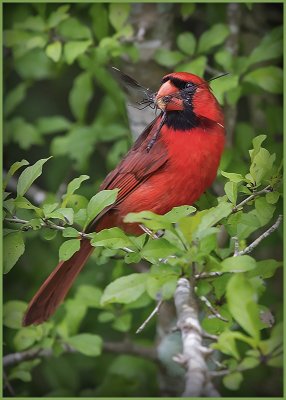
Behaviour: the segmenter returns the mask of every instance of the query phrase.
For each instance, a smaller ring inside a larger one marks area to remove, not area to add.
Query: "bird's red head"
[[[222,124],[223,118],[220,107],[209,86],[208,82],[193,74],[185,72],[174,72],[163,77],[161,86],[158,92],[157,92],[155,100],[158,107],[162,110],[167,112],[172,111],[192,111],[197,117],[206,118]]]

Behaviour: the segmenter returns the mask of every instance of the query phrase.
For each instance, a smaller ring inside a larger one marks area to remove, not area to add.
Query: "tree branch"
[[[137,334],[143,331],[143,330],[151,319],[158,313],[159,313],[159,310],[164,300],[160,299],[157,304],[156,306],[151,313],[138,329],[136,330],[136,334]]]
[[[279,226],[282,220],[282,215],[279,215],[279,216],[274,224],[267,230],[255,240],[248,246],[243,250],[235,252],[234,256],[239,256],[247,254],[253,251],[260,243],[263,240],[275,231]]]
[[[200,296],[200,300],[205,303],[206,306],[211,312],[215,317],[223,321],[224,322],[228,322],[228,320],[221,315],[213,306],[208,299],[204,296]]]
[[[107,342],[103,343],[103,352],[109,352],[119,354],[130,354],[149,359],[153,361],[157,361],[157,356],[155,348],[144,347],[139,345],[136,345],[131,342],[127,341],[121,342]],[[53,356],[53,349],[30,349],[25,351],[8,354],[3,357],[3,368],[7,367],[14,366],[22,362],[38,358],[47,358]],[[64,351],[66,353],[75,353],[78,352],[68,345],[63,345]]]
[[[234,213],[236,212],[247,203],[252,200],[256,197],[270,192],[272,191],[272,187],[269,185],[263,189],[257,192],[255,192],[251,195],[246,198],[240,203],[233,208],[232,211]]]
[[[49,228],[50,229],[62,231],[65,230],[65,227],[61,226],[51,223],[45,222],[47,221],[42,220],[41,224],[40,222],[41,227]],[[19,217],[13,216],[13,218],[4,218],[4,221],[11,223],[13,223],[25,225],[25,224],[29,225],[29,222],[30,221],[21,219],[17,218]],[[80,236],[80,231],[79,234]]]
[[[206,361],[206,357],[210,354],[211,350],[202,345],[202,339],[203,333],[199,321],[198,312],[198,308],[193,288],[190,283],[186,278],[180,278],[178,282],[174,297],[178,321],[178,328],[181,330],[183,346],[183,353],[178,355],[174,360],[183,365],[186,369],[186,374],[185,389],[183,395],[185,397],[213,396],[218,398],[219,394],[212,384]]]

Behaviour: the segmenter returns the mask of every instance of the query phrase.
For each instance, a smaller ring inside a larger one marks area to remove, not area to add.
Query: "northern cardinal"
[[[160,109],[160,113],[143,132],[123,159],[115,169],[107,175],[100,189],[120,189],[115,204],[105,209],[88,227],[86,232],[92,232],[116,226],[122,228],[125,232],[137,235],[143,233],[139,225],[123,223],[124,216],[129,213],[149,210],[159,214],[163,214],[169,211],[175,206],[190,205],[196,201],[215,179],[225,140],[224,123],[222,111],[215,97],[211,92],[208,82],[197,76],[186,72],[177,72],[166,75],[162,80],[162,84],[154,98],[155,106]],[[80,249],[69,260],[60,262],[33,297],[24,316],[23,325],[38,324],[43,322],[49,318],[63,300],[72,284],[94,249],[88,239],[81,239]]]

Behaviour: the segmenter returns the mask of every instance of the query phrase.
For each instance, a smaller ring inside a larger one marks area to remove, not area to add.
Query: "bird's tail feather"
[[[36,293],[30,302],[23,319],[23,326],[27,326],[33,324],[39,324],[47,320],[55,311],[66,295],[75,279],[85,264],[94,249],[91,245],[89,240],[85,239],[81,240],[80,248],[69,260],[60,262],[54,270],[45,281]]]

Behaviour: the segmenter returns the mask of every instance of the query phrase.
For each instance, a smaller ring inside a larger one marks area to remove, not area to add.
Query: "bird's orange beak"
[[[155,98],[155,102],[158,107],[159,108],[163,111],[179,110],[183,110],[183,103],[181,98],[180,97],[178,89],[173,85],[171,81],[166,81],[160,88]]]

